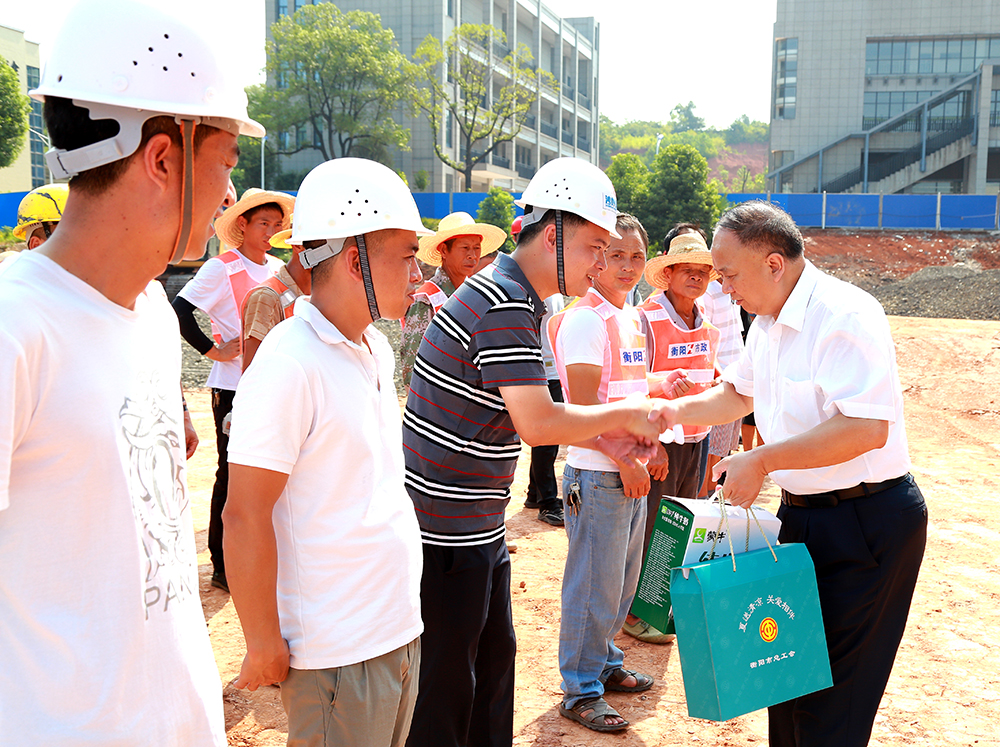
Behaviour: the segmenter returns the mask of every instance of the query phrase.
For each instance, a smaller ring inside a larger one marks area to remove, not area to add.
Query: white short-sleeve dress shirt
[[[807,260],[801,276],[777,317],[759,316],[749,332],[744,355],[724,372],[724,379],[732,383],[740,394],[753,397],[756,423],[764,443],[778,442],[803,433],[841,413],[849,417],[889,421],[889,433],[886,445],[843,463],[823,468],[775,471],[770,476],[781,488],[795,494],[811,494],[899,477],[910,469],[903,413],[903,401],[894,347],[886,314],[877,300],[861,289],[821,272]]]

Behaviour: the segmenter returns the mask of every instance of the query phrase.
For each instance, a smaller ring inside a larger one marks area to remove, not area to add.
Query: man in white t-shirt
[[[224,746],[226,742],[220,683],[199,598],[197,556],[186,482],[177,321],[156,278],[170,262],[201,255],[238,158],[237,134],[263,135],[263,128],[248,118],[243,87],[227,80],[211,43],[186,23],[148,5],[127,0],[83,0],[71,10],[55,40],[38,89],[52,143],[47,162],[55,177],[73,179],[59,230],[40,247],[23,255],[0,279],[0,535],[0,740],[6,745]],[[116,44],[94,44],[115,28]],[[216,91],[211,104],[204,101],[206,87]],[[185,65],[174,64],[183,49]]]
[[[650,478],[645,466],[635,459],[621,462],[593,449],[570,445],[563,477],[563,492],[566,505],[565,525],[569,542],[562,592],[559,657],[564,695],[559,713],[597,732],[621,731],[630,725],[602,698],[605,691],[641,692],[653,686],[653,677],[623,668],[624,654],[613,642],[629,611],[639,577]],[[648,240],[643,226],[633,215],[619,214],[616,229],[622,238],[613,238],[605,256],[607,268],[598,275],[591,290],[567,310],[554,316],[547,331],[567,403],[590,405],[648,396],[645,360],[645,340],[637,311],[626,300],[644,273]]]
[[[269,254],[271,237],[283,229],[293,210],[294,200],[289,194],[251,188],[216,220],[215,229],[221,242],[234,247],[207,261],[174,299],[173,306],[178,317],[182,336],[195,349],[214,362],[206,384],[212,389],[212,407],[217,439],[218,464],[211,502],[208,544],[213,566],[212,585],[228,592],[222,545],[223,539],[222,515],[228,488],[228,429],[226,421],[242,371],[241,341],[242,327],[241,311],[245,297],[258,285],[277,273],[283,265],[279,258]],[[202,332],[194,317],[196,307],[211,318],[214,341]]]
[[[422,625],[420,611],[421,543],[415,514],[404,485],[402,425],[394,382],[394,354],[386,338],[371,323],[379,318],[400,319],[407,311],[421,278],[416,261],[417,234],[427,234],[408,188],[392,170],[371,160],[344,158],[320,164],[302,182],[291,243],[305,246],[299,260],[312,271],[311,298],[297,300],[293,317],[276,325],[262,342],[240,384],[233,409],[230,494],[225,512],[228,576],[248,648],[236,686],[250,688],[281,682],[281,696],[288,718],[288,744],[341,744],[402,747],[408,733],[417,691]]]

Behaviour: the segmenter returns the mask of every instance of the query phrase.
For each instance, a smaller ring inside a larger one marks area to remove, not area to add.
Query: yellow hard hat
[[[69,190],[68,185],[60,183],[53,183],[36,188],[27,194],[19,204],[17,219],[17,224],[12,232],[15,238],[22,241],[39,225],[50,222],[54,223],[60,221],[64,210]]]

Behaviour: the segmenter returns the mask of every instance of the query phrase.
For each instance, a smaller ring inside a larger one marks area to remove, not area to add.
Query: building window
[[[453,0],[447,0],[446,8],[447,16],[450,17],[454,17]]]
[[[449,109],[445,127],[446,148],[453,148],[453,114]]]
[[[277,19],[280,20],[282,16],[288,15],[289,13],[288,0],[277,0]]]
[[[869,129],[916,106],[934,95],[936,91],[869,91],[864,93],[864,103],[862,129]],[[939,131],[950,129],[963,120],[971,116],[971,100],[969,91],[958,91],[953,95],[929,108],[928,117],[928,130]],[[898,125],[893,126],[893,131],[920,131],[921,125],[919,118],[913,115]]]
[[[40,102],[32,100],[29,115],[29,141],[32,188],[41,186],[46,183],[45,162],[44,155],[45,147],[41,136],[44,130],[43,108]],[[38,87],[40,79],[40,69],[30,65],[26,67],[27,90],[32,90]]]
[[[868,41],[866,47],[866,75],[941,75],[968,74],[974,72],[984,60],[993,57],[1000,57],[1000,36],[959,39],[951,38],[946,39],[890,40]]]
[[[780,151],[782,150],[771,151],[771,170],[774,170],[794,161],[794,151],[790,150]]]
[[[794,119],[797,90],[797,38],[787,38],[775,40],[775,62],[774,119]]]
[[[994,89],[991,93],[990,122],[990,126],[995,127],[1000,126],[1000,91]]]

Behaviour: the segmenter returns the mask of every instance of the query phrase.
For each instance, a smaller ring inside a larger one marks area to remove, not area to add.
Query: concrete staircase
[[[868,192],[873,193],[892,194],[897,193],[925,177],[970,155],[975,151],[971,134],[926,155],[926,170],[921,172],[919,160],[906,166],[899,170],[892,173],[878,181],[870,181]],[[863,184],[859,183],[845,191],[851,193],[861,193]]]

